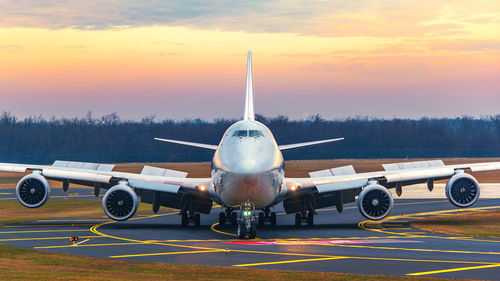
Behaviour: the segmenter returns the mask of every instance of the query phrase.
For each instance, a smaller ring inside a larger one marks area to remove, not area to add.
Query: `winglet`
[[[246,98],[245,103],[244,120],[255,120],[254,112],[253,95],[253,85],[252,64],[252,55],[251,51],[248,51],[247,66],[246,87]]]

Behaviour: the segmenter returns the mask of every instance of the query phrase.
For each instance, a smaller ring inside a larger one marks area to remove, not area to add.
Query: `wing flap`
[[[343,182],[332,183],[326,184],[320,184],[316,185],[316,189],[317,189],[319,193],[325,193],[343,190],[349,189],[356,188],[365,184],[366,184],[366,180],[362,179],[358,180]],[[312,178],[327,177],[336,176],[355,175],[356,173],[354,167],[351,165],[345,166],[322,170],[309,173],[310,177]]]
[[[52,165],[52,167],[59,167],[63,168],[80,169],[92,170],[101,171],[111,171],[114,169],[115,165],[111,164],[106,164],[96,163],[86,162],[68,161],[56,160]]]
[[[423,168],[442,167],[446,166],[442,160],[431,160],[429,161],[420,161],[410,162],[396,163],[384,164],[382,165],[385,171],[394,171],[408,169]]]
[[[166,192],[173,193],[177,193],[181,185],[176,185],[163,183],[140,180],[130,179],[128,184],[133,187],[138,188],[156,191]],[[142,172],[141,170],[141,175],[148,176],[169,177],[186,178],[189,173],[174,170],[161,168],[150,166],[144,166]]]
[[[69,170],[65,170],[50,168],[44,168],[42,171],[42,175],[48,178],[59,179],[67,179],[83,181],[91,182],[104,183],[110,183],[112,176],[110,175],[105,175],[96,173],[81,171]]]

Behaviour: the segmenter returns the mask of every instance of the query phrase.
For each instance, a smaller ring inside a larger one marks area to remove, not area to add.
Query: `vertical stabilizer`
[[[252,55],[251,51],[248,51],[247,66],[246,87],[246,96],[245,103],[244,120],[254,120],[254,114],[253,93],[253,86],[252,65]]]

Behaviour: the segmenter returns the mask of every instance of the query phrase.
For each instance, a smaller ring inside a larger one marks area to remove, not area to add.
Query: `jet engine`
[[[472,206],[478,199],[480,193],[480,189],[479,185],[477,181],[472,175],[461,172],[451,177],[447,182],[445,190],[446,196],[451,204],[459,208],[464,208]]]
[[[384,218],[391,212],[394,205],[393,198],[391,194],[386,187],[382,186],[378,184],[370,184],[362,190],[357,199],[357,205],[360,212],[365,218],[372,220],[380,220]]]
[[[24,176],[18,183],[16,189],[16,196],[19,202],[24,206],[30,208],[36,208],[41,206],[45,204],[49,197],[50,193],[50,185],[46,178],[39,174],[34,173]]]
[[[105,212],[111,219],[119,221],[123,221],[128,219],[132,217],[136,212],[138,208],[138,198],[135,192],[128,185],[124,184],[118,184],[109,189],[105,194],[102,201],[102,205]]]

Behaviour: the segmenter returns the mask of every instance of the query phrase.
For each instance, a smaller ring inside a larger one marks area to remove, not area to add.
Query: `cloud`
[[[432,43],[430,47],[434,50],[441,50],[462,51],[489,51],[491,50],[496,51],[500,50],[500,40],[453,40],[449,41],[440,41]]]
[[[240,31],[256,33],[284,32],[320,36],[394,36],[417,35],[431,33],[435,35],[458,33],[463,32],[460,23],[455,22],[421,25],[422,22],[432,21],[441,15],[448,5],[442,4],[437,1],[425,0],[414,3],[402,1],[383,1],[367,0],[349,1],[333,0],[329,1],[315,0],[269,0],[239,1],[217,0],[208,2],[199,0],[143,1],[128,0],[64,1],[8,0],[3,3],[0,12],[0,27],[38,27],[54,29],[70,28],[83,29],[107,29],[161,25],[178,26],[185,26],[195,29],[212,29],[226,31]],[[490,9],[494,15],[498,5],[490,5]],[[464,5],[482,6],[478,3],[472,2]],[[464,13],[469,10],[463,8],[459,13]]]
[[[5,45],[1,45],[0,47],[0,50],[11,53],[12,52],[17,52],[24,48],[24,46],[15,44],[9,44]]]

